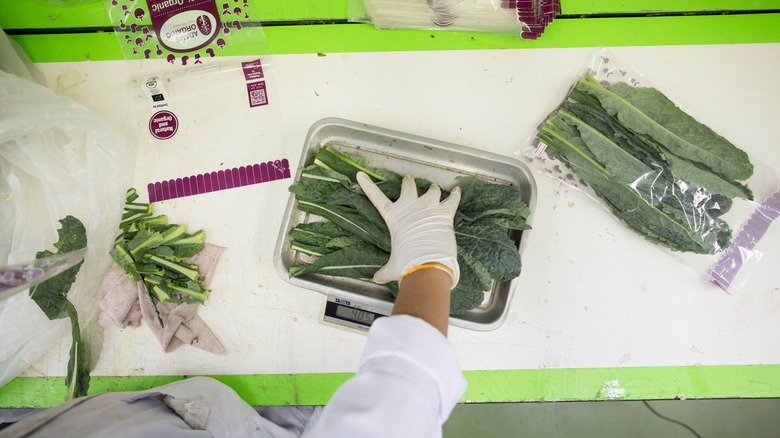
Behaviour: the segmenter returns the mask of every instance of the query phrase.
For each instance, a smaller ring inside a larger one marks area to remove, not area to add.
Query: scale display
[[[382,310],[349,300],[329,296],[326,302],[323,318],[324,321],[367,332],[372,324],[379,318],[387,315]]]

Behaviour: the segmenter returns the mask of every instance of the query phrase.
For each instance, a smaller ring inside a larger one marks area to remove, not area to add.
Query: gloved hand
[[[358,172],[357,177],[358,183],[385,220],[391,235],[391,255],[387,264],[378,270],[374,277],[374,281],[381,283],[399,280],[424,264],[437,264],[443,266],[452,278],[452,289],[456,286],[459,280],[460,272],[457,260],[457,249],[453,221],[461,196],[461,188],[455,187],[447,199],[439,203],[441,188],[434,183],[423,196],[418,197],[414,179],[408,175],[403,178],[400,197],[396,202],[390,201],[364,172]]]

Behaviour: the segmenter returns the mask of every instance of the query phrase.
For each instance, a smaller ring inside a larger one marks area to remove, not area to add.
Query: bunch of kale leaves
[[[303,169],[301,176],[289,189],[296,196],[298,210],[325,218],[327,222],[310,222],[297,225],[291,232],[293,250],[317,257],[312,264],[292,267],[288,271],[291,277],[311,273],[365,279],[373,277],[374,273],[388,261],[391,247],[390,235],[384,220],[357,183],[355,178],[358,171],[366,172],[389,199],[395,200],[399,198],[402,176],[386,169],[372,169],[367,167],[364,158],[359,155],[341,152],[329,145],[319,149],[313,164]],[[525,230],[531,228],[526,222],[530,210],[515,187],[488,182],[473,176],[456,177],[463,192],[454,222],[461,279],[451,295],[451,314],[460,314],[479,306],[484,298],[484,292],[491,289],[494,280],[498,282],[508,281],[520,275],[521,261],[516,242],[509,235],[506,229]],[[415,179],[420,196],[432,182],[423,179]],[[393,294],[397,293],[397,281],[387,285]],[[449,194],[444,191],[442,199]]]
[[[710,254],[729,246],[732,230],[721,217],[730,209],[735,197],[752,199],[752,192],[742,182],[752,175],[753,167],[746,153],[683,111],[658,90],[650,87],[634,87],[622,82],[606,87],[588,73],[572,90],[560,108],[552,112],[536,137],[548,145],[548,152],[571,167],[578,174],[627,226],[650,241],[661,244],[673,250]]]

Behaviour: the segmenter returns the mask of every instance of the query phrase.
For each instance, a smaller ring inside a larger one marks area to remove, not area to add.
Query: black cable
[[[699,434],[692,428],[686,424],[682,422],[662,415],[652,408],[649,403],[644,399],[643,402],[648,409],[654,414],[660,418],[664,420],[668,421],[681,426],[687,429],[698,438],[702,438],[700,434]]]

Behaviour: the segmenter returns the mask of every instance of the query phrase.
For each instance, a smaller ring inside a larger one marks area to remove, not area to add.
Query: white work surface
[[[537,174],[538,200],[522,273],[506,322],[496,331],[480,332],[451,327],[450,335],[464,370],[716,365],[780,364],[780,345],[772,337],[780,331],[780,283],[729,295],[707,282],[704,272],[697,272],[627,230],[591,198],[542,174]],[[595,49],[559,49],[280,55],[268,57],[277,85],[291,164],[295,168],[309,126],[324,117],[340,117],[515,157],[544,116],[562,99],[573,80],[588,65]],[[175,222],[200,227],[198,215],[223,214],[226,226],[207,230],[207,240],[218,244],[238,232],[228,221],[246,203],[258,202],[266,206],[253,231],[252,254],[228,250],[220,261],[211,299],[199,313],[230,352],[223,358],[186,346],[166,355],[146,327],[102,330],[95,322],[87,325],[87,341],[96,346],[93,375],[123,376],[150,375],[319,373],[354,371],[365,344],[365,335],[321,324],[323,295],[291,286],[278,275],[273,264],[273,252],[291,180],[275,181],[276,193],[263,199],[251,198],[256,185],[157,205],[161,213],[176,206]],[[644,47],[615,48],[612,52],[706,124],[773,169],[780,169],[780,80],[780,44],[757,45]],[[123,62],[38,63],[52,88],[86,105],[127,136],[131,126],[109,92],[127,81]],[[70,336],[65,336],[60,344],[23,374],[29,376],[64,375]]]

